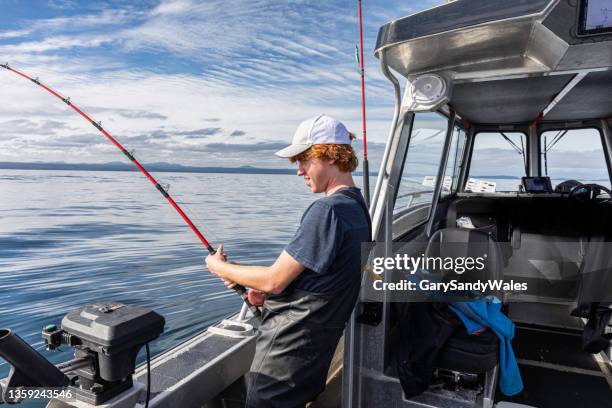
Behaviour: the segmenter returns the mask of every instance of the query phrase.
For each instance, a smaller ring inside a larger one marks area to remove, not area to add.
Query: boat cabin
[[[512,345],[524,387],[517,395],[503,395],[498,386],[507,356],[496,335],[469,335],[463,326],[442,340],[438,325],[429,328],[424,316],[433,306],[397,298],[392,292],[370,290],[375,281],[398,282],[404,275],[390,269],[379,275],[366,268],[362,296],[347,332],[344,356],[343,407],[500,407],[519,406],[550,407],[600,407],[612,405],[611,345],[607,342],[597,353],[584,351],[583,333],[589,324],[583,310],[597,306],[608,310],[612,297],[612,198],[611,187],[612,129],[612,21],[610,1],[580,0],[459,0],[390,22],[380,28],[374,52],[395,93],[395,110],[371,205],[376,250],[381,256],[439,254],[444,245],[462,244],[467,251],[476,240],[489,248],[485,279],[495,279],[520,285],[496,292],[502,311],[516,325]],[[434,374],[421,391],[406,395],[414,376],[424,372],[418,365],[425,360]],[[419,353],[435,356],[410,364],[411,357]],[[608,320],[600,328],[604,334],[612,331]]]

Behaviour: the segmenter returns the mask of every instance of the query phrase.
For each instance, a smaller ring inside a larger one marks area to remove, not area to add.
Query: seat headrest
[[[470,279],[501,279],[503,272],[502,257],[500,248],[496,241],[488,234],[478,230],[454,228],[445,228],[437,231],[433,234],[429,241],[424,255],[429,258],[438,257],[444,259],[448,257],[453,258],[465,258],[469,257],[475,259],[481,257],[485,258],[485,265],[484,269],[476,271],[471,271]],[[441,273],[443,277],[450,272],[442,268],[440,271],[433,270],[428,272],[437,273]]]

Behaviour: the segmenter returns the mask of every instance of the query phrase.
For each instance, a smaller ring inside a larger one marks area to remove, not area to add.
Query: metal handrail
[[[393,221],[401,217],[410,211],[416,208],[416,206],[413,207],[412,204],[414,200],[422,195],[427,194],[433,193],[433,190],[428,190],[426,191],[419,191],[405,194],[401,196],[398,196],[395,202],[397,204],[401,198],[411,197],[410,199],[403,209],[399,210],[397,213],[393,212]],[[419,207],[431,205],[431,202],[424,203],[418,204]]]
[[[413,195],[419,195],[433,192],[433,190],[419,190],[421,191],[416,191],[407,193],[402,195],[398,195],[396,198],[396,203],[397,201],[397,199],[404,198]]]
[[[387,172],[388,160],[390,153],[392,141],[397,129],[399,119],[401,103],[401,91],[399,81],[390,71],[386,61],[386,54],[383,49],[380,54],[380,63],[381,69],[386,78],[392,83],[394,91],[394,110],[392,124],[390,128],[381,163],[374,192],[370,206],[370,213],[373,219],[373,234],[372,239],[376,239],[379,227],[379,218],[374,217],[376,210],[379,205],[379,201],[385,204],[385,197],[380,197],[384,181],[388,176]]]

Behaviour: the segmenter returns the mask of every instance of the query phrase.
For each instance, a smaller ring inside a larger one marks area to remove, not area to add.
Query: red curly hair
[[[293,163],[300,161],[305,161],[313,158],[317,158],[323,161],[329,161],[334,160],[334,164],[343,172],[352,172],[358,167],[358,160],[354,150],[351,145],[345,144],[315,144],[305,151],[288,159]],[[350,133],[351,140],[355,139],[354,135]]]

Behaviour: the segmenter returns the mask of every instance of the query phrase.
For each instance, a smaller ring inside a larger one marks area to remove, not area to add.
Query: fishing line
[[[45,90],[63,102],[90,123],[124,154],[141,172],[155,187],[168,202],[172,206],[198,238],[207,250],[210,255],[214,255],[216,251],[181,208],[174,200],[167,191],[141,164],[134,156],[131,152],[126,149],[107,131],[102,126],[101,122],[96,122],[89,116],[71,102],[70,98],[63,96],[48,86],[43,83],[37,78],[33,78],[26,74],[6,64],[0,64],[1,67],[18,75],[32,82]],[[240,285],[236,285],[233,289],[238,293],[256,318],[261,318],[261,313],[258,308],[249,302],[246,289]]]

